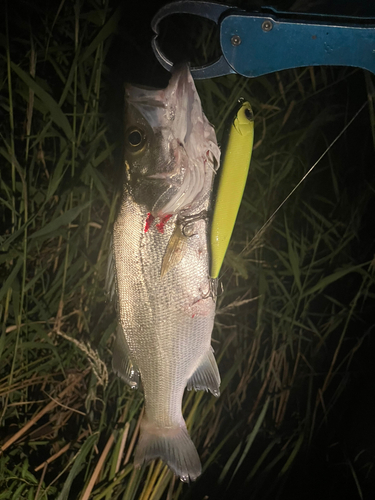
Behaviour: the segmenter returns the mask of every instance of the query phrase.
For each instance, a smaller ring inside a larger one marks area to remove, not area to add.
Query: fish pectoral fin
[[[113,350],[112,367],[115,373],[127,383],[132,389],[137,389],[139,385],[139,373],[138,369],[135,365],[130,358],[129,350],[122,327],[119,325],[116,331],[116,339],[114,343]]]
[[[213,350],[211,346],[210,349],[203,357],[200,364],[194,373],[190,378],[187,383],[187,390],[203,390],[210,391],[217,398],[220,394],[220,377],[219,372],[216,361],[214,357]]]
[[[160,274],[161,278],[170,270],[174,267],[179,264],[183,257],[185,253],[187,246],[186,244],[188,237],[183,234],[180,224],[176,223],[175,228],[170,238],[164,254]]]

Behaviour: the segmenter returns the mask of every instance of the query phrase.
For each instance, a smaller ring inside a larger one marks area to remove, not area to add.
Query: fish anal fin
[[[201,473],[201,465],[198,453],[193,443],[190,438],[184,420],[179,426],[173,427],[159,427],[152,423],[147,421],[147,417],[144,417],[141,423],[140,436],[135,453],[134,463],[135,467],[139,467],[143,464],[155,459],[159,458],[165,462],[176,476],[180,477],[181,481],[185,482],[194,481]]]
[[[137,368],[133,363],[130,358],[129,349],[121,326],[119,325],[116,331],[116,339],[113,346],[113,350],[112,367],[115,373],[127,383],[132,389],[137,389],[139,385],[139,372]]]
[[[199,365],[196,370],[190,378],[187,383],[187,390],[203,390],[210,391],[217,398],[220,394],[220,377],[219,372],[215,358],[213,352],[212,347],[210,347],[209,351],[203,356]]]
[[[163,257],[160,274],[161,278],[170,270],[174,267],[179,264],[183,257],[185,253],[187,246],[187,241],[188,237],[183,234],[181,228],[180,224],[176,223],[175,228],[170,238]]]

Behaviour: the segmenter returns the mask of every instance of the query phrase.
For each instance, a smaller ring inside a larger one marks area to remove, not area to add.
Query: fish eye
[[[131,128],[127,130],[125,135],[126,139],[126,145],[127,149],[128,149],[135,152],[142,150],[146,142],[146,137],[145,135],[140,129],[136,128]]]
[[[142,140],[142,136],[140,132],[137,130],[131,131],[128,137],[129,144],[134,147],[136,147],[140,145]]]

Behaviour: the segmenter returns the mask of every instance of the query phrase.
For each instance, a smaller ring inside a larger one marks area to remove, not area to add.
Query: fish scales
[[[185,387],[209,390],[215,395],[219,394],[220,378],[212,352],[211,340],[215,311],[215,281],[209,278],[208,225],[207,219],[215,164],[219,162],[219,153],[214,132],[203,113],[198,95],[186,64],[174,71],[168,88],[161,91],[142,90],[134,87],[128,93],[128,150],[125,155],[128,180],[124,185],[122,201],[113,229],[113,252],[119,322],[113,360],[114,370],[135,388],[140,374],[145,398],[145,412],[135,456],[136,466],[160,456],[183,481],[194,480],[202,472],[198,454],[187,432],[181,409]],[[170,264],[164,265],[166,255],[171,255]],[[144,140],[143,147],[137,150]]]
[[[168,225],[164,234],[159,234],[154,226],[145,234],[142,225],[148,213],[142,211],[128,198],[123,211],[117,220],[114,231],[114,247],[116,255],[116,268],[118,279],[119,312],[122,326],[129,348],[132,360],[140,370],[146,403],[155,399],[155,404],[147,404],[147,414],[161,425],[175,425],[181,423],[181,399],[187,381],[199,365],[200,358],[209,350],[214,317],[215,304],[213,298],[208,296],[210,283],[207,277],[207,262],[199,256],[207,252],[205,222],[196,223],[196,233],[188,247],[184,259],[186,265],[177,267],[160,279],[160,270],[163,256],[173,227]],[[134,238],[134,230],[137,225],[138,238]],[[159,377],[165,375],[164,382],[160,383]]]

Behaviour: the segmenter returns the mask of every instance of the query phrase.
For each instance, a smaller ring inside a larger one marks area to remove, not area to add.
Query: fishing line
[[[326,149],[312,166],[296,185],[282,202],[276,209],[250,241],[242,250],[239,255],[241,255],[256,239],[260,237],[265,230],[275,217],[278,212],[293,194],[304,181],[322,159],[329,151],[345,132],[366,106],[369,103],[366,100],[360,108]]]

